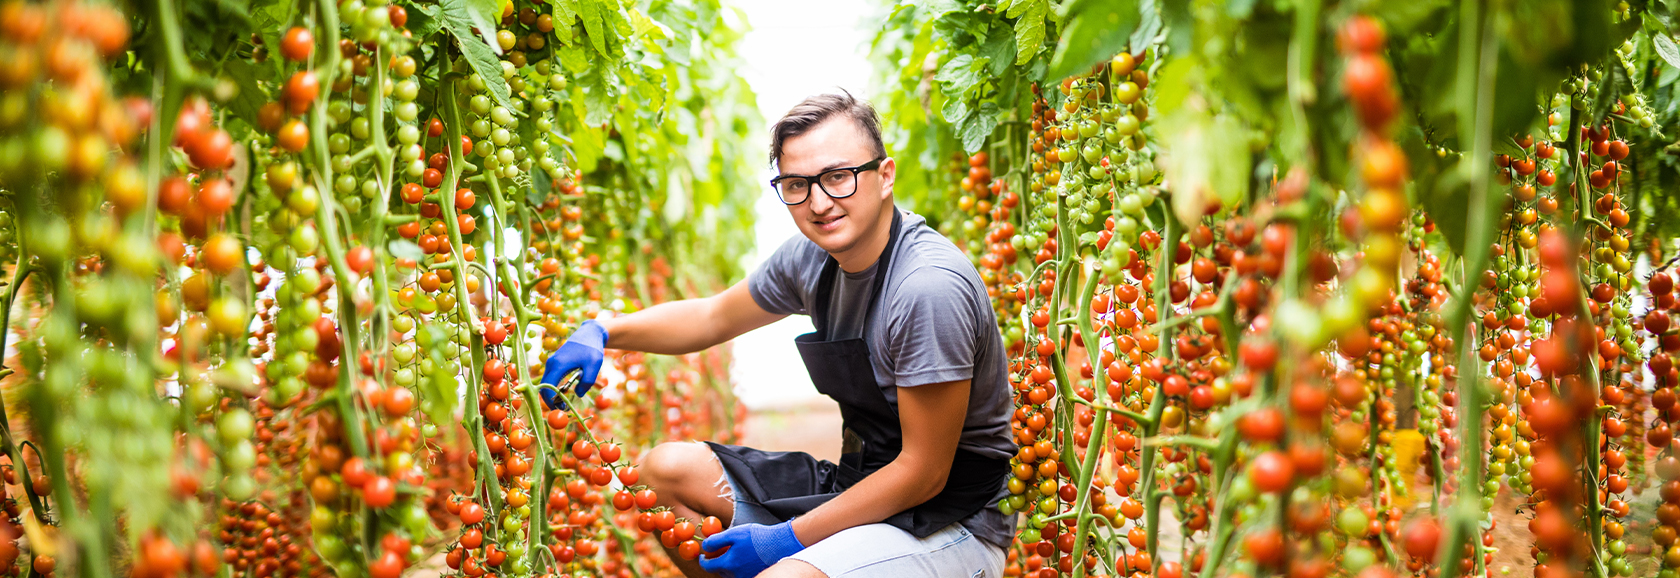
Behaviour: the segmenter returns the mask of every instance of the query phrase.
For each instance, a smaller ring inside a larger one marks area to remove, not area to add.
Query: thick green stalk
[[[1076,486],[1077,498],[1072,510],[1079,516],[1072,555],[1074,562],[1074,578],[1083,578],[1085,574],[1084,552],[1093,517],[1089,509],[1093,488],[1091,483],[1105,445],[1108,428],[1108,412],[1096,411],[1085,457],[1080,469],[1076,471],[1078,482]],[[1081,333],[1091,341],[1085,349],[1093,370],[1093,389],[1098,402],[1106,402],[1106,368],[1100,362],[1099,336],[1093,331],[1090,306],[1081,306],[1078,316]],[[1096,271],[1091,271],[1087,275],[1078,303],[1087,304],[1091,302],[1099,276]],[[1071,408],[1073,404],[1063,404]]]
[[[1165,322],[1173,316],[1174,310],[1170,295],[1170,283],[1175,271],[1175,255],[1178,244],[1178,222],[1169,212],[1165,220],[1164,229],[1160,246],[1160,264],[1154,272],[1154,295],[1156,302],[1157,322]],[[1154,463],[1159,450],[1146,447],[1141,451],[1142,459],[1140,468],[1141,478],[1136,491],[1144,501],[1145,509],[1146,548],[1151,560],[1150,574],[1155,575],[1160,562],[1158,554],[1159,530],[1159,500],[1155,499],[1155,472]],[[1163,415],[1168,402],[1163,383],[1157,383],[1149,411],[1150,422],[1142,424],[1144,440],[1153,437],[1159,432]],[[1158,337],[1158,352],[1170,362],[1176,353],[1172,345],[1174,327],[1165,326]]]
[[[524,302],[515,296],[524,295],[525,253],[521,251],[515,255],[497,254],[496,261],[506,281],[508,299],[514,311],[516,323],[508,338],[512,340],[511,348],[522,387],[520,391],[531,416],[531,427],[536,431],[537,463],[533,468],[536,478],[532,485],[543,492],[532,496],[532,500],[546,503],[548,489],[553,483],[549,471],[549,461],[552,457],[548,443],[550,432],[543,412],[544,406],[537,394],[537,383],[531,374],[526,357],[524,337],[525,329],[534,320]],[[533,514],[531,529],[527,536],[527,553],[531,570],[539,573],[543,570],[539,553],[546,550],[541,545],[542,537],[547,534],[547,515]],[[490,184],[491,201],[499,218],[508,219],[511,214],[500,188],[498,179],[491,177]],[[491,226],[492,242],[499,252],[504,247],[503,226]],[[491,286],[490,291],[494,295],[497,289]]]
[[[448,151],[449,161],[446,166],[440,201],[444,208],[443,220],[448,231],[453,257],[448,266],[452,268],[456,277],[453,286],[457,300],[457,313],[465,323],[474,327],[471,337],[468,373],[464,381],[467,385],[462,422],[478,456],[478,482],[484,485],[483,490],[489,515],[487,519],[499,521],[504,499],[494,488],[498,480],[482,433],[484,426],[478,399],[482,377],[480,370],[484,360],[482,325],[470,316],[471,301],[465,290],[466,280],[469,273],[462,256],[464,249],[456,220],[453,194],[468,163],[461,142],[463,122],[457,100],[452,93],[446,93],[442,99],[445,133],[444,138]],[[450,66],[450,57],[446,54],[439,58],[440,78],[445,76]],[[491,534],[498,534],[499,524],[490,524]]]
[[[1493,155],[1494,136],[1492,127],[1498,57],[1497,36],[1484,0],[1461,4],[1461,25],[1459,75],[1461,124],[1470,129],[1461,132],[1472,135],[1472,149],[1468,157],[1470,193],[1466,261],[1460,293],[1448,317],[1449,326],[1457,333],[1456,342],[1462,351],[1460,368],[1477,368],[1459,372],[1460,481],[1439,558],[1444,578],[1458,578],[1461,547],[1467,541],[1474,545],[1476,559],[1480,560],[1481,539],[1473,539],[1485,514],[1481,504],[1483,461],[1482,437],[1484,388],[1480,386],[1481,370],[1473,356],[1472,325],[1468,320],[1477,280],[1487,265],[1490,244],[1494,229],[1488,205],[1491,176],[1487,162]]]

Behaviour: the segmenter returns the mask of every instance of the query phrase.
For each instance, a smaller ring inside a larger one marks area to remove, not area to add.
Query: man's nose
[[[825,213],[834,206],[835,201],[827,192],[819,187],[813,186],[810,192],[810,197],[808,201],[810,203],[812,212],[819,214]]]

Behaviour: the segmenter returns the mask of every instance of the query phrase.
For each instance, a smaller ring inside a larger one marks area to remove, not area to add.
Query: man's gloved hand
[[[548,387],[541,387],[539,391],[546,406],[551,409],[564,407],[557,389],[562,379],[574,369],[582,372],[575,396],[584,396],[594,385],[604,358],[604,348],[609,336],[605,328],[593,319],[583,322],[569,337],[565,343],[546,360],[541,383]]]
[[[706,538],[702,544],[702,550],[709,552],[728,547],[727,551],[714,558],[701,557],[699,563],[704,570],[715,573],[726,572],[737,578],[752,578],[780,560],[806,548],[795,536],[790,521],[770,526],[748,523],[733,526],[725,531]]]

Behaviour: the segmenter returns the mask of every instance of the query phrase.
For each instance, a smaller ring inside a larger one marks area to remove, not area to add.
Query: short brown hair
[[[788,139],[802,135],[829,118],[838,115],[846,116],[859,125],[871,141],[875,158],[882,158],[886,156],[878,114],[868,102],[858,99],[842,89],[838,94],[830,93],[808,97],[795,106],[770,127],[771,141],[769,160],[772,167],[777,164],[782,153],[783,143]]]

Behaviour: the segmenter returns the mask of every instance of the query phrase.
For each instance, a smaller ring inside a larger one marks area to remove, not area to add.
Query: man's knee
[[[759,574],[759,578],[827,578],[827,575],[810,564],[801,560],[789,558],[785,558]]]
[[[703,444],[688,442],[667,442],[658,445],[642,457],[639,472],[649,485],[656,487],[681,484],[698,474],[713,469],[716,459],[709,447]]]

